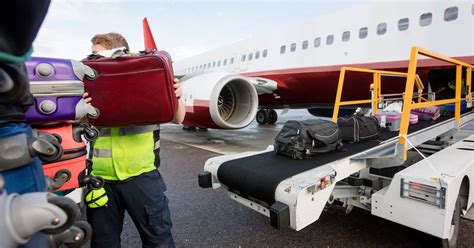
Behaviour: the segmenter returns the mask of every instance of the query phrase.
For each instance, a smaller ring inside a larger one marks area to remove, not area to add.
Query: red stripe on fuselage
[[[365,68],[406,72],[409,61],[398,61],[327,66],[288,69],[243,73],[244,76],[267,78],[278,82],[277,90],[273,92],[275,94],[263,94],[259,96],[259,103],[260,107],[271,108],[280,108],[284,106],[297,107],[309,107],[322,104],[326,105],[334,103],[339,76],[340,68],[346,66]],[[365,73],[358,73],[350,72],[346,75],[343,92],[343,100],[353,100],[370,99],[370,95],[369,86],[372,81],[372,75]],[[432,69],[453,68],[454,66],[442,61],[430,59],[419,59],[417,72],[425,85],[428,81],[428,74]],[[382,93],[397,93],[404,92],[406,83],[405,79],[399,78],[382,78]],[[467,63],[474,64],[474,56],[456,57],[454,58]]]

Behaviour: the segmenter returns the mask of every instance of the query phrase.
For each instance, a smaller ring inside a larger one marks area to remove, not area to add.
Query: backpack
[[[378,137],[379,133],[378,129],[379,125],[378,121],[374,116],[368,117],[360,115],[355,115],[351,116],[340,117],[337,122],[337,123],[342,133],[342,139],[348,142],[353,143]]]
[[[339,149],[342,147],[342,138],[338,126],[334,123],[330,121],[317,119],[312,120],[298,121],[291,120],[287,121],[275,139],[274,149],[276,153],[291,157],[293,159],[303,159],[308,158],[312,155],[319,153],[324,153]]]

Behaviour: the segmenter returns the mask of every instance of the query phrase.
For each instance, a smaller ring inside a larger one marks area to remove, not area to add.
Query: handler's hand
[[[85,102],[85,103],[89,104],[91,103],[92,99],[91,97],[87,97],[90,95],[86,92],[85,92],[82,97],[83,97],[83,98]]]
[[[180,99],[182,95],[182,90],[181,85],[179,81],[179,79],[175,78],[174,81],[175,94],[178,99]]]

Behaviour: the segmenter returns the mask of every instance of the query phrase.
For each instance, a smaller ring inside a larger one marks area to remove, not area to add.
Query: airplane
[[[290,26],[274,32],[264,34],[185,59],[174,62],[175,75],[181,78],[186,111],[185,126],[203,128],[236,129],[247,127],[256,116],[258,124],[275,123],[278,117],[274,109],[305,108],[315,116],[331,115],[335,99],[340,67],[346,66],[397,71],[407,71],[410,48],[416,46],[441,53],[474,65],[474,24],[474,4],[470,1],[438,1],[372,2],[326,15],[297,26]],[[417,72],[425,87],[441,96],[454,93],[445,88],[447,81],[454,79],[455,69],[444,63],[425,58],[419,63]],[[353,100],[366,99],[371,96],[365,85],[370,84],[371,76],[356,73],[347,75],[346,80],[350,85],[343,93],[344,100]],[[385,92],[404,92],[405,79],[388,78],[383,80]]]

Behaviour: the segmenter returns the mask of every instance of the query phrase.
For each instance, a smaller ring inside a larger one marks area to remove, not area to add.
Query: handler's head
[[[94,36],[91,40],[92,44],[92,53],[96,53],[99,51],[103,50],[107,50],[120,47],[125,47],[129,51],[129,47],[127,42],[125,38],[120,34],[113,32],[109,33],[103,34],[98,34]]]

